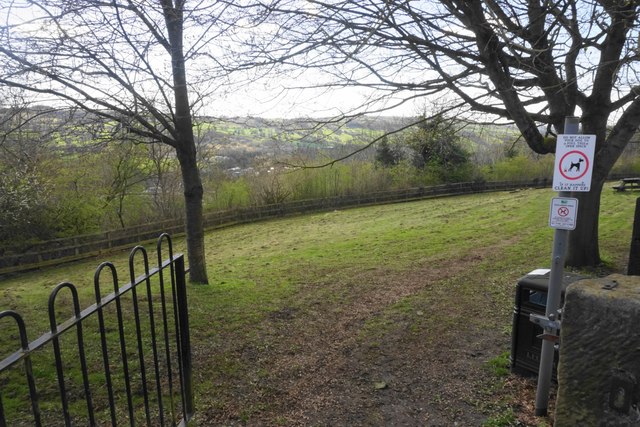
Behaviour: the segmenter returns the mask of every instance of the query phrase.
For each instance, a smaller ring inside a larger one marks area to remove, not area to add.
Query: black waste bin
[[[550,272],[546,270],[535,270],[518,280],[516,287],[515,302],[513,317],[511,353],[510,359],[512,372],[524,375],[538,375],[542,339],[537,337],[543,333],[543,329],[530,321],[530,314],[545,315]],[[561,298],[561,306],[563,305],[566,286],[586,277],[566,272],[563,276]],[[555,379],[558,357],[557,345],[554,361],[553,374]]]

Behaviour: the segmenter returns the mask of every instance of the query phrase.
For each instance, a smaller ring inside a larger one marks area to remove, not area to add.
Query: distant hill
[[[302,152],[312,157],[321,152],[326,156],[342,156],[384,135],[410,125],[417,118],[392,116],[366,116],[342,120],[298,118],[294,119],[268,119],[257,117],[213,117],[201,116],[195,118],[195,134],[200,146],[205,148],[228,167],[247,167],[255,157],[272,158],[280,154]],[[96,149],[122,134],[120,126],[115,123],[104,122],[100,117],[76,110],[57,110],[52,107],[40,105],[18,110],[0,108],[0,119],[15,118],[16,111],[22,117],[30,117],[30,125],[35,133],[48,129],[54,140],[58,150],[71,154],[88,149]],[[513,126],[461,124],[460,134],[468,150],[473,152],[497,145],[513,142],[519,134]]]
[[[200,126],[210,132],[211,141],[216,145],[243,147],[253,151],[260,145],[289,144],[293,147],[333,148],[338,145],[360,145],[368,143],[386,133],[400,129],[410,124],[416,118],[383,116],[381,117],[360,117],[345,121],[323,121],[307,119],[283,119],[277,120],[254,117],[244,117],[222,118],[202,117],[198,119]],[[514,126],[484,125],[472,125],[466,124],[461,126],[460,136],[468,141],[469,148],[512,142],[520,134]]]

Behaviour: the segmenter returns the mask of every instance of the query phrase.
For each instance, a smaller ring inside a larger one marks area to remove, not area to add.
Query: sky
[[[308,89],[320,82],[327,80],[318,70],[308,70],[298,75],[287,75],[267,76],[257,81],[249,77],[243,76],[220,90],[214,90],[200,105],[198,111],[202,115],[222,117],[251,116],[270,118],[321,117],[325,118],[363,111],[363,105],[376,94],[373,90],[361,87],[322,89]],[[45,35],[50,31],[55,32],[55,26],[43,27],[39,19],[43,16],[41,10],[28,5],[27,0],[13,0],[10,8],[5,9],[5,14],[0,7],[0,25],[10,23],[14,24],[19,23],[19,27],[13,27],[12,32],[16,34],[39,37]],[[423,102],[410,102],[382,113],[383,115],[406,116],[415,116],[424,109]],[[169,69],[168,56],[159,48],[155,59],[151,59],[156,70],[165,70]],[[187,63],[188,70],[198,77],[208,67],[205,63]],[[94,83],[94,88],[85,88],[89,93],[98,94],[101,89],[110,87],[106,81],[104,85]],[[221,53],[215,42],[210,49],[207,45],[206,49],[214,58]],[[376,103],[367,109],[373,111],[391,105]],[[50,99],[45,99],[40,95],[36,103],[51,103]],[[187,38],[198,40],[200,35],[193,37],[187,33]],[[120,55],[126,59],[128,54],[124,50]],[[112,96],[118,96],[114,89],[109,92]],[[64,29],[74,33],[79,28]],[[191,97],[193,101],[196,97],[195,90]],[[152,80],[145,76],[148,82]],[[9,0],[0,0],[1,3]]]
[[[255,116],[269,118],[317,117],[322,118],[331,117],[356,111],[362,111],[362,107],[375,92],[362,88],[336,88],[329,91],[322,89],[297,89],[292,87],[300,84],[300,81],[291,81],[281,78],[266,82],[256,82],[237,89],[229,94],[213,98],[214,102],[204,108],[205,115],[215,116]],[[403,116],[407,117],[419,115],[424,109],[424,101],[412,101],[379,114],[387,116]]]

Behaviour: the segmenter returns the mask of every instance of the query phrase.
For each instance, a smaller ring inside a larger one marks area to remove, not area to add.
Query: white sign
[[[567,191],[586,192],[590,191],[593,167],[593,162],[596,139],[595,135],[566,134],[568,135],[558,135],[553,180],[553,191]]]
[[[578,199],[574,198],[567,198],[557,197],[552,199],[549,218],[549,226],[556,229],[573,230],[576,228],[576,222],[578,207]]]
[[[546,268],[538,268],[540,269],[535,269],[528,273],[528,275],[538,275],[543,276],[549,273],[550,273],[551,270]]]

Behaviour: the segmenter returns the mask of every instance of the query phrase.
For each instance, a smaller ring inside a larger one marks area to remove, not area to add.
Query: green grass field
[[[416,414],[408,421],[472,424],[479,420],[513,419],[511,400],[501,392],[501,377],[495,374],[495,363],[509,348],[514,286],[518,278],[535,268],[549,266],[553,233],[547,224],[550,198],[555,195],[549,190],[527,190],[512,192],[473,195],[329,212],[238,226],[209,232],[206,241],[210,286],[189,286],[191,332],[195,373],[196,425],[247,425],[351,424],[357,419],[368,425],[382,425],[395,418],[392,409],[403,405],[402,414]],[[79,286],[83,307],[93,302],[93,272],[100,258],[2,279],[0,283],[0,310],[13,309],[23,314],[32,340],[47,330],[46,305],[49,293],[57,283],[68,280]],[[636,196],[631,193],[615,193],[605,188],[602,201],[600,240],[604,265],[597,272],[625,272]],[[108,255],[119,269],[122,283],[128,282],[127,253]],[[457,361],[445,368],[439,355],[444,351]],[[418,372],[429,381],[413,383]],[[174,244],[179,251],[185,244],[179,238]],[[0,332],[0,344],[11,340]],[[0,358],[13,349],[2,348]]]

